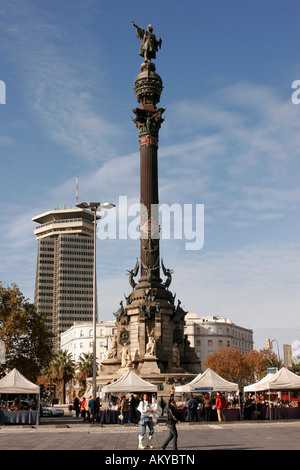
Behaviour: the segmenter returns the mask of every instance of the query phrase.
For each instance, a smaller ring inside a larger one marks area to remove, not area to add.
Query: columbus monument
[[[160,256],[159,236],[160,232],[158,212],[159,197],[158,184],[158,151],[159,131],[164,120],[163,115],[165,109],[158,107],[163,87],[162,79],[157,73],[153,61],[162,44],[162,40],[154,35],[152,24],[146,30],[133,23],[137,38],[141,41],[139,53],[144,59],[134,83],[134,89],[139,107],[133,109],[134,116],[133,121],[138,131],[140,156],[140,259],[133,260],[132,267],[127,272],[131,291],[120,302],[118,310],[114,314],[117,327],[117,333],[111,342],[106,358],[101,363],[101,371],[99,377],[101,383],[115,380],[127,370],[131,369],[146,380],[163,385],[159,388],[166,391],[171,385],[187,383],[200,371],[200,363],[184,332],[185,316],[187,312],[182,309],[180,300],[170,290],[172,280],[173,270],[165,266],[164,261]]]

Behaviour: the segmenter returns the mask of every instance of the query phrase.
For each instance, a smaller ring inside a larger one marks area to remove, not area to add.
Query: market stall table
[[[230,408],[228,409],[224,409],[224,413],[226,421],[240,421],[240,409],[238,408]],[[210,421],[218,421],[217,410],[212,408],[210,417]],[[183,417],[182,421],[189,421],[189,413],[188,408],[184,409],[182,413]],[[205,421],[204,420],[203,416],[203,412],[201,409],[197,409],[197,417],[199,422]]]
[[[271,419],[300,419],[300,407],[273,407],[275,408],[271,408]],[[260,413],[261,419],[270,419],[270,408],[265,406],[260,408]]]
[[[121,420],[119,419],[120,411],[116,410],[113,410],[107,409],[105,410],[100,410],[99,413],[99,420],[100,424],[121,424]],[[136,414],[139,420],[140,413],[136,410]],[[135,420],[135,422],[139,422],[137,421]]]
[[[0,411],[0,423],[5,424],[3,425],[10,424],[27,424],[38,425],[39,423],[39,413],[36,411]]]

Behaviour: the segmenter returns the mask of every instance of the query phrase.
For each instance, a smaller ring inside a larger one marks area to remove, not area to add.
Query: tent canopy
[[[266,382],[273,377],[274,377],[274,373],[268,373],[267,375],[257,382],[254,383],[244,387],[244,391],[245,393],[250,392],[256,392],[258,389],[260,387]]]
[[[13,369],[4,377],[0,381],[0,393],[17,394],[40,394],[40,387],[34,384],[24,377],[17,369]]]
[[[146,381],[140,377],[132,370],[128,370],[116,381],[103,387],[103,391],[107,393],[118,392],[128,393],[129,392],[157,392],[157,386]]]
[[[300,377],[284,367],[282,367],[277,373],[272,375],[269,379],[264,381],[261,385],[258,386],[256,390],[258,391],[275,390],[280,391],[280,390],[284,391],[293,390],[300,390]]]
[[[191,390],[192,385],[195,383],[197,383],[202,375],[202,373],[199,373],[192,381],[187,384],[180,386],[176,386],[175,388],[175,392],[190,392]]]
[[[175,391],[181,392],[190,391],[190,392],[195,391],[238,391],[239,389],[238,384],[230,382],[224,379],[214,372],[211,368],[207,368],[204,373],[200,374],[188,384],[181,387],[175,387]]]

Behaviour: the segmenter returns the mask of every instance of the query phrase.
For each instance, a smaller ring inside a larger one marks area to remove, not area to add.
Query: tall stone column
[[[141,232],[141,277],[140,282],[146,281],[151,282],[161,282],[160,275],[159,230],[158,207],[159,202],[158,183],[158,150],[159,130],[163,121],[162,115],[165,110],[156,106],[160,99],[161,92],[163,87],[161,78],[155,71],[155,66],[152,62],[144,63],[141,66],[141,72],[136,78],[134,84],[134,88],[140,107],[133,110],[136,116],[133,120],[136,124],[139,134],[140,160],[140,193],[141,215],[140,234]]]
[[[128,270],[131,293],[125,297],[126,305],[121,300],[119,310],[115,313],[117,328],[117,340],[118,346],[108,353],[107,360],[102,361],[102,371],[107,372],[114,370],[118,376],[127,369],[131,369],[152,380],[161,381],[174,380],[174,374],[180,376],[199,371],[199,361],[184,335],[184,319],[186,312],[181,307],[180,300],[175,306],[175,297],[169,289],[172,279],[172,270],[166,269],[160,257],[160,233],[159,222],[158,153],[159,131],[164,120],[162,116],[165,110],[158,107],[163,87],[162,79],[156,72],[155,64],[151,60],[162,40],[157,41],[152,32],[153,28],[149,24],[147,32],[133,23],[137,30],[137,37],[142,39],[140,53],[145,59],[134,82],[134,89],[139,107],[133,109],[135,116],[133,120],[138,130],[140,157],[140,199],[141,209],[140,232],[140,259],[137,259],[134,269]],[[160,279],[163,273],[165,280]]]

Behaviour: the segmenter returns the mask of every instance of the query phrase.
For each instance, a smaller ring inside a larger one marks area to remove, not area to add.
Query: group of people
[[[180,417],[177,412],[175,400],[172,394],[167,404],[162,396],[158,402],[154,397],[151,401],[146,392],[141,399],[136,395],[123,395],[118,398],[113,406],[110,404],[109,408],[114,408],[120,412],[119,418],[122,425],[133,422],[140,424],[141,430],[138,439],[138,449],[153,448],[151,442],[154,432],[154,427],[159,417],[163,415],[166,408],[167,418],[167,425],[170,433],[160,448],[165,449],[172,440],[173,442],[173,449],[177,449],[177,443],[178,435],[176,425]],[[77,396],[73,404],[73,408],[76,413],[76,417],[82,416],[83,420],[93,423],[98,420],[99,412],[101,406],[100,399],[93,397],[87,400],[84,396],[81,401]],[[148,436],[148,443],[145,439],[147,427],[149,431]]]
[[[296,400],[289,400],[285,398],[280,398],[278,397],[269,401],[269,396],[266,397],[264,394],[256,393],[258,394],[252,393],[248,393],[245,397],[244,403],[243,410],[244,419],[252,419],[255,414],[259,416],[262,407],[287,407],[292,408],[300,406],[300,401]]]
[[[93,425],[96,419],[96,422],[98,419],[99,411],[101,407],[100,397],[94,397],[94,396],[87,400],[84,396],[80,401],[78,397],[76,397],[73,404],[73,409],[75,410],[76,416],[77,417],[81,416],[83,419],[83,421],[87,421],[92,423]]]
[[[211,412],[214,407],[217,411],[218,421],[225,421],[224,409],[228,408],[228,402],[225,396],[222,392],[217,392],[217,396],[213,398],[207,393],[198,401],[192,393],[187,403],[187,405],[189,416],[189,421],[194,422],[198,421],[198,409],[200,409],[203,414],[203,418],[205,422],[211,421]]]
[[[269,401],[269,397],[265,397],[265,395],[264,394],[256,393],[258,394],[252,393],[248,393],[245,398],[245,407],[247,407],[253,405],[267,406],[278,407],[290,407],[299,406],[299,403],[300,404],[298,400],[293,400],[291,401],[285,398],[282,398],[278,397],[274,400]]]
[[[133,422],[135,423],[139,420],[138,416],[136,412],[140,401],[139,397],[136,395],[131,394],[126,396],[122,395],[119,402],[120,404],[119,408],[120,410],[120,416],[121,424],[123,425],[128,423],[129,424]]]
[[[15,399],[7,401],[0,401],[0,411],[21,411],[36,410],[37,402],[35,401],[24,400],[19,396],[15,398]]]

